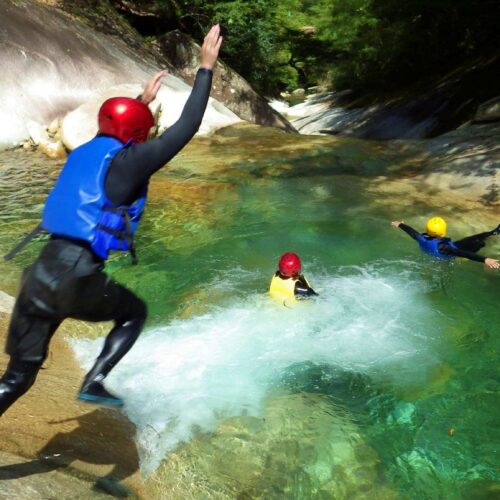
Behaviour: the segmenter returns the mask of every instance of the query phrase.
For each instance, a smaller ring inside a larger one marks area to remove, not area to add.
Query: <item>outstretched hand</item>
[[[208,69],[213,70],[218,57],[219,50],[221,46],[223,38],[220,34],[220,27],[218,23],[212,27],[205,37],[202,45],[200,51],[200,67]]]
[[[399,221],[395,220],[397,221],[392,221],[391,224],[393,227],[398,228],[403,222],[404,221]]]
[[[147,105],[155,99],[158,91],[161,85],[161,80],[167,73],[167,71],[163,70],[153,76],[146,84],[143,92],[141,97],[141,101]]]
[[[488,267],[492,269],[499,269],[500,267],[500,263],[498,260],[491,258],[486,258],[484,262],[484,264]]]

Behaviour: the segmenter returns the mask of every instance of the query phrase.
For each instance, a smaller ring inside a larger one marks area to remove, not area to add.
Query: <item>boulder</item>
[[[143,47],[141,38],[136,32],[133,45],[130,40],[134,37],[133,29],[126,33],[127,44],[121,37],[106,34],[104,28],[96,23],[82,22],[74,16],[51,6],[28,0],[3,0],[0,4],[0,63],[3,70],[0,76],[0,92],[2,96],[2,105],[0,109],[0,148],[16,146],[29,139],[33,132],[41,140],[45,130],[56,118],[65,116],[69,112],[90,101],[97,102],[115,86],[130,84],[133,97],[141,93],[142,85],[162,67],[168,67],[168,62],[158,63],[158,54]],[[169,73],[164,79],[164,89],[181,102],[191,89],[187,84]],[[220,105],[213,103],[209,106],[217,110],[213,123],[219,123],[223,126],[238,120]],[[61,152],[60,145],[48,146],[47,140],[42,140],[50,152],[54,149],[56,156]],[[78,139],[68,132],[65,137],[69,145],[78,144]],[[171,102],[166,108],[178,110],[178,103]],[[39,125],[29,131],[27,123],[31,121]],[[102,19],[112,27],[113,20]],[[92,119],[95,123],[95,112]]]
[[[56,119],[50,124],[48,128],[38,123],[31,120],[27,120],[27,128],[30,135],[30,140],[29,145],[35,144],[39,147],[41,151],[51,158],[57,159],[66,157],[66,151],[59,137],[59,132],[58,128],[59,124],[59,120]]]
[[[293,96],[291,97],[300,98],[304,98],[306,94],[306,93],[305,89],[301,88],[294,89],[291,94]]]
[[[275,126],[288,131],[295,131],[287,120],[271,108],[265,99],[252,89],[250,85],[236,72],[223,62],[219,60],[214,71],[213,87],[211,95],[221,102],[242,119],[262,125]],[[171,64],[175,66],[179,75],[189,83],[192,83],[199,65],[199,45],[195,43],[191,37],[177,30],[176,30],[161,36],[158,40],[159,47],[162,53]]]
[[[96,93],[92,98],[64,117],[61,128],[62,134],[62,140],[66,148],[71,150],[89,140],[97,134],[97,115],[102,102],[108,98],[117,96],[136,97],[142,92],[142,86],[135,84],[123,84],[105,89]],[[179,117],[191,91],[190,87],[174,77],[170,75],[170,81],[176,80],[176,85],[165,85],[161,87],[155,100],[150,105],[153,114],[160,106],[159,129],[159,134],[173,124]],[[210,99],[198,135],[206,135],[220,128],[235,124],[241,121],[235,114],[213,99]]]

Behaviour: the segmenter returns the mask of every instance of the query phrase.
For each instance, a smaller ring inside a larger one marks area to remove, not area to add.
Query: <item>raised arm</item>
[[[106,194],[114,204],[129,204],[137,196],[138,192],[148,181],[151,176],[169,161],[185,146],[198,130],[204,114],[210,93],[212,78],[212,70],[216,62],[222,39],[219,26],[215,25],[208,33],[200,50],[200,68],[196,76],[192,91],[177,122],[160,136],[141,144],[133,145],[120,151],[112,161],[105,185]],[[158,84],[161,77],[156,82],[150,81],[152,93]],[[145,88],[142,99],[149,98]]]
[[[143,93],[137,98],[148,105],[155,99],[162,82],[161,81],[162,78],[167,75],[167,71],[163,70],[154,75],[146,84]]]

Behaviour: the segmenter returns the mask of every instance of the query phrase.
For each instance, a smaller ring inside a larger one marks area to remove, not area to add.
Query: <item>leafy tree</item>
[[[225,40],[221,56],[257,89],[268,95],[300,85],[314,85],[320,82],[327,82],[337,89],[349,88],[374,90],[399,88],[427,76],[433,76],[461,64],[465,58],[478,57],[498,52],[500,8],[499,0],[212,0],[157,0],[148,3],[170,19],[168,29],[176,25],[199,40],[213,23],[221,22]]]
[[[319,21],[319,36],[331,45],[330,75],[334,86],[338,88],[372,88],[377,89],[398,88],[428,75],[434,75],[454,67],[468,57],[476,57],[497,51],[499,29],[496,24],[500,14],[500,3],[492,0],[385,0],[325,0],[324,4],[311,7],[311,12],[315,13]],[[317,10],[324,9],[326,17]]]
[[[300,7],[300,0],[228,0],[224,1],[206,0],[165,0],[165,5],[171,8],[174,3],[181,28],[200,39],[212,24],[220,22],[225,40],[222,53],[224,60],[250,81],[259,91],[271,95],[286,86],[296,87],[297,83],[297,71],[290,63],[292,56],[287,35],[287,27]]]

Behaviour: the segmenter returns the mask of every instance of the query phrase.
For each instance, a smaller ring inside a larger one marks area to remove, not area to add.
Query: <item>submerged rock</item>
[[[154,493],[153,498],[162,498],[160,485],[169,491],[172,499],[189,497],[246,498],[356,498],[360,495],[368,495],[374,499],[388,499],[397,498],[395,492],[385,485],[379,483],[377,469],[379,461],[376,452],[366,444],[354,425],[340,408],[336,411],[328,399],[320,395],[301,393],[293,395],[272,398],[267,402],[263,417],[240,417],[223,421],[213,434],[199,436],[190,443],[172,454],[148,480],[148,490]],[[156,485],[158,492],[154,492],[152,485]]]

